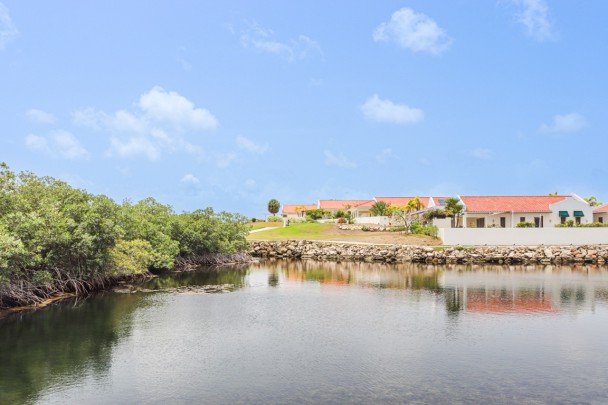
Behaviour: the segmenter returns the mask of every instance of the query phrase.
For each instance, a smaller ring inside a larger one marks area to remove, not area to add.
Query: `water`
[[[106,292],[86,299],[61,301],[41,310],[13,314],[0,319],[0,403],[84,403],[89,404],[176,403],[246,404],[299,403],[463,403],[608,403],[608,270],[595,268],[547,267],[460,267],[276,261],[217,271],[203,271],[154,279],[133,293]],[[209,284],[222,287],[202,289]]]

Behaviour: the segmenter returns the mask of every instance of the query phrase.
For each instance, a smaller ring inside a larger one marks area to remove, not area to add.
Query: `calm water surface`
[[[608,403],[608,269],[586,267],[459,267],[274,261],[218,271],[208,270],[158,278],[130,293],[109,292],[84,299],[63,301],[38,311],[13,314],[0,319],[0,403],[71,403],[86,404],[177,403],[245,404],[300,403],[551,403]],[[223,285],[220,292],[201,287]]]

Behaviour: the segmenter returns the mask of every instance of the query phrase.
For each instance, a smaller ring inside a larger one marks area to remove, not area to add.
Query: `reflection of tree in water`
[[[178,273],[166,272],[147,282],[142,286],[145,288],[158,290],[188,286],[219,285],[226,284],[231,284],[238,288],[243,286],[245,278],[248,272],[248,266],[238,265],[240,266],[228,266],[201,268],[195,271],[186,271]]]
[[[110,299],[102,297],[93,297],[74,306],[74,300],[59,302],[35,313],[17,313],[0,320],[0,403],[14,404],[34,401],[50,384],[59,386],[85,376],[88,371],[103,375],[110,367],[113,346],[122,338],[130,333],[131,315],[142,300],[135,295],[125,294]]]
[[[443,294],[448,315],[458,315],[464,308],[464,303],[462,291],[458,289],[454,288],[447,288],[443,290]]]
[[[279,275],[277,271],[270,271],[268,275],[268,285],[272,287],[277,287],[279,284]]]

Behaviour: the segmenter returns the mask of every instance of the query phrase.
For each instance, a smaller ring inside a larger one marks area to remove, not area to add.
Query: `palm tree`
[[[374,216],[387,216],[388,214],[388,206],[389,206],[386,202],[380,201],[373,204],[370,209],[370,213]]]
[[[280,204],[278,200],[274,199],[271,199],[268,203],[268,210],[272,215],[276,215],[278,212],[280,208]]]

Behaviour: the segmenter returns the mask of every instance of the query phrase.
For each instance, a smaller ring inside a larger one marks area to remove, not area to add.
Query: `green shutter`
[[[569,215],[568,211],[559,211],[559,217],[569,217]]]
[[[584,212],[582,211],[574,211],[574,217],[584,217]]]

